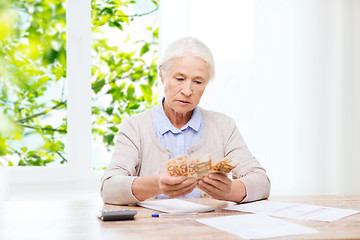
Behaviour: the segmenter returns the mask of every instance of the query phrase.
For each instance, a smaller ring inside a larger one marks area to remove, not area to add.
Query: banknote
[[[212,158],[210,154],[206,154],[208,155],[201,155],[197,158],[199,158],[199,162],[197,164],[195,168],[196,176],[196,178],[200,179],[207,175],[210,170],[211,170],[212,166]]]
[[[182,155],[184,156],[181,156],[175,159],[177,165],[179,170],[179,174],[182,176],[188,176],[188,156],[186,155]]]
[[[232,171],[239,163],[238,163],[227,157],[225,157],[225,158],[218,162],[213,166],[212,167],[209,173],[219,173],[225,175],[226,175]]]
[[[180,170],[177,164],[177,163],[176,159],[170,159],[170,160],[164,163],[166,171],[167,172],[169,176],[181,176],[180,174]]]
[[[226,157],[213,165],[213,160],[211,154],[204,154],[188,157],[187,155],[183,155],[169,160],[164,163],[168,175],[173,176],[181,176],[192,177],[200,179],[206,176],[210,173],[218,173],[227,176],[239,163],[230,158]]]
[[[195,177],[196,179],[197,175],[196,170],[200,160],[199,156],[189,157],[187,164],[188,166],[188,177]]]
[[[164,163],[168,175],[173,176],[188,176],[188,157],[187,155],[183,155],[176,158],[171,159],[168,161]]]

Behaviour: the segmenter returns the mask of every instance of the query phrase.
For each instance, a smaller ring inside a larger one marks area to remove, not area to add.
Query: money
[[[179,175],[183,176],[187,176],[188,174],[188,164],[187,166],[188,156],[186,155],[184,155],[179,157],[175,160],[179,170]]]
[[[187,164],[188,168],[188,173],[187,177],[192,177],[196,178],[197,176],[196,169],[197,171],[197,165],[199,164],[200,160],[200,158],[198,157],[192,157],[188,160]]]
[[[210,170],[211,170],[212,166],[212,159],[211,155],[202,155],[198,156],[199,161],[196,166],[195,169],[196,174],[196,178],[200,179],[207,175]]]
[[[168,160],[170,161],[165,162],[165,165],[167,173],[171,176],[187,176],[188,174],[188,169],[187,162],[188,158],[187,155],[184,155],[179,157]]]
[[[232,171],[238,164],[234,164],[232,159],[225,157],[224,159],[218,162],[211,168],[210,172],[219,173],[225,175],[226,175]]]
[[[176,162],[176,160],[172,159],[164,163],[167,172],[169,176],[180,176],[180,172]]]
[[[189,178],[193,177],[199,179],[204,177],[211,173],[218,173],[227,176],[239,163],[230,158],[226,157],[213,165],[213,160],[210,154],[200,155],[189,157],[185,155],[175,158],[169,160],[164,163],[168,175],[173,176],[185,176]]]

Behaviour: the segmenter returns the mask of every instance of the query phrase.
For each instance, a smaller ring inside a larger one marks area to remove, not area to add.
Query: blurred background
[[[131,1],[40,1],[17,1],[5,0],[0,5],[0,200],[79,199],[99,199],[99,177],[110,160],[114,137],[122,120],[157,103],[162,96],[162,89],[157,77],[156,63],[164,47],[179,37],[194,36],[206,43],[213,52],[216,66],[216,76],[205,91],[200,106],[225,113],[234,119],[251,151],[265,168],[272,182],[271,195],[360,194],[360,125],[360,6],[360,1],[352,0],[229,0],[220,1],[191,0]]]

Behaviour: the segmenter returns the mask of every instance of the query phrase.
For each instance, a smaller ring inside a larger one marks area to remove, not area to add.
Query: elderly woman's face
[[[209,77],[209,66],[202,58],[193,56],[185,56],[183,57],[177,57],[170,62],[169,66],[163,74],[160,73],[161,80],[164,85],[164,92],[166,104],[176,112],[182,114],[188,113],[188,112],[193,110],[198,104],[207,85]]]

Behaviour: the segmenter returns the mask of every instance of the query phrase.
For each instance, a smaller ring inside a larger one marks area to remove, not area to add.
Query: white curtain
[[[227,0],[221,1],[189,0],[187,1],[162,1],[161,35],[161,47],[181,36],[188,35],[195,36],[207,43],[214,53],[216,64],[216,79],[208,86],[201,103],[203,107],[223,112],[233,117],[251,150],[267,171],[272,180],[272,195],[318,194],[360,194],[360,22],[360,1],[354,0]]]

